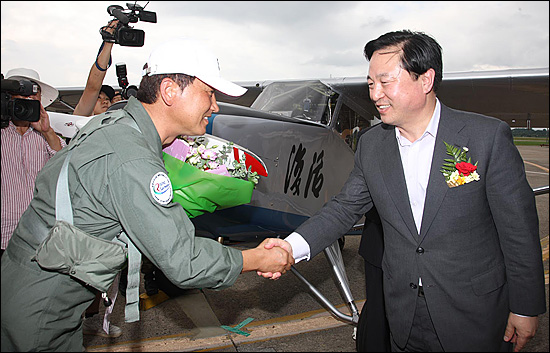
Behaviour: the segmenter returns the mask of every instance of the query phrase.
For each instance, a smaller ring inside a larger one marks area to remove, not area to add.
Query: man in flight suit
[[[280,277],[295,261],[282,247],[267,251],[262,244],[256,248],[242,251],[224,246],[213,240],[195,236],[194,228],[181,205],[172,202],[172,188],[162,159],[162,148],[180,135],[204,135],[210,114],[219,111],[214,94],[216,90],[234,96],[243,95],[245,89],[221,78],[217,58],[199,42],[187,39],[177,39],[160,46],[152,52],[146,64],[137,99],[132,96],[124,109],[99,115],[87,123],[99,125],[120,116],[134,123],[113,123],[94,130],[84,127],[68,146],[51,159],[37,178],[34,197],[13,235],[1,261],[1,351],[83,351],[82,314],[96,296],[92,288],[66,274],[45,270],[33,259],[40,244],[56,221],[56,184],[68,151],[72,148],[68,171],[68,186],[75,227],[91,236],[110,241],[123,231],[142,254],[152,261],[179,288],[224,288],[233,284],[240,273],[250,271],[277,272]],[[87,130],[87,138],[81,138]]]

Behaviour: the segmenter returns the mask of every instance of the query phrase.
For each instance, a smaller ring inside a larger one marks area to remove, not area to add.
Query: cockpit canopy
[[[294,118],[311,121],[326,126],[336,132],[349,145],[352,150],[356,149],[359,131],[377,122],[376,117],[351,99],[344,92],[340,92],[336,83],[334,89],[326,83],[316,80],[297,80],[293,81],[274,82],[267,85],[251,106],[251,108],[276,114],[289,118]]]
[[[311,81],[299,81],[277,82],[272,83],[267,86],[253,103],[251,108],[282,115],[286,117],[305,119],[328,125],[331,115],[331,104],[334,108],[336,94],[329,87],[317,80]]]

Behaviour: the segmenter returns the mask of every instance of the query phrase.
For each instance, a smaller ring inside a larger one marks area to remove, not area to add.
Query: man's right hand
[[[259,273],[270,274],[263,277],[276,279],[289,270],[294,263],[294,259],[292,256],[290,245],[286,246],[275,246],[280,241],[284,242],[282,239],[265,239],[260,245],[253,249],[246,250],[242,252],[243,258],[243,268],[242,272],[246,272],[255,270]],[[290,250],[289,253],[286,249]]]
[[[268,238],[262,243],[265,249],[272,249],[276,247],[282,248],[288,252],[293,257],[293,253],[292,248],[290,244],[284,240],[279,238]],[[275,280],[282,276],[283,273],[279,272],[267,272],[257,271],[257,274],[265,278],[269,278]]]

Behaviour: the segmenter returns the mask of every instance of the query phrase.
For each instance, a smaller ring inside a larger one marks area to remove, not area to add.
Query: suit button
[[[418,254],[422,254],[424,253],[424,249],[421,247],[420,247],[416,249],[416,251]]]
[[[416,284],[412,283],[410,283],[410,287],[413,289],[417,289],[418,288]]]

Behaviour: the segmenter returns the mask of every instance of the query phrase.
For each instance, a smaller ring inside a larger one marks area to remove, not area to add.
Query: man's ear
[[[435,78],[435,70],[431,68],[423,74],[422,73],[421,77],[424,93],[429,93],[433,90]]]
[[[173,104],[174,100],[180,92],[181,90],[178,84],[170,78],[166,77],[161,82],[159,89],[160,96],[165,104],[169,106]]]

